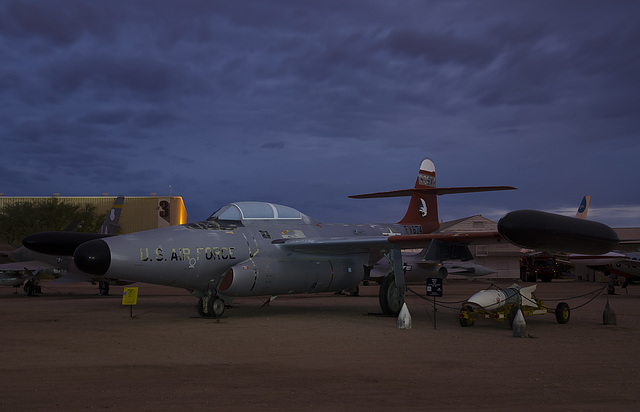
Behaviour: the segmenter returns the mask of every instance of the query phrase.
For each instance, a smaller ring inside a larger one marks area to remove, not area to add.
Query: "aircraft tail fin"
[[[349,196],[351,198],[361,199],[410,196],[411,197],[407,211],[403,218],[399,223],[405,225],[420,226],[422,233],[430,233],[436,231],[439,227],[437,200],[437,195],[460,193],[481,192],[503,190],[512,190],[516,188],[508,186],[453,187],[443,188],[436,187],[435,166],[431,159],[424,159],[421,164],[414,188]]]
[[[113,205],[106,217],[99,231],[100,234],[111,235],[115,235],[119,226],[119,220],[123,205],[124,201],[124,196],[118,196],[115,201]]]
[[[534,294],[537,284],[534,284],[529,286],[520,288],[519,291],[521,298],[521,306],[536,307],[538,306]]]
[[[586,195],[588,196],[584,196],[575,216],[576,218],[585,219],[587,218],[587,214],[590,201],[590,196]]]

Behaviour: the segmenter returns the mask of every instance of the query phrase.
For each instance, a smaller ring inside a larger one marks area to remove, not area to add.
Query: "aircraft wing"
[[[633,259],[627,256],[625,259],[618,263],[622,264],[637,267],[635,266],[640,266],[640,261],[637,259]]]
[[[400,245],[400,248],[404,249],[424,247],[428,247],[432,240],[438,240],[442,242],[461,243],[470,242],[476,240],[490,240],[499,241],[503,239],[499,232],[495,231],[489,232],[473,232],[451,233],[436,233],[428,234],[406,235],[398,235],[388,237],[388,241],[395,245]]]
[[[392,247],[386,236],[367,236],[363,237],[317,238],[276,239],[271,243],[280,245],[293,251],[313,253],[348,254],[360,252],[365,253],[373,251],[387,250]]]
[[[337,238],[295,239],[274,239],[273,244],[279,244],[296,251],[315,253],[345,253],[382,251],[428,247],[432,240],[462,243],[483,239],[499,241],[504,240],[523,248],[558,252],[592,254],[603,254],[609,252],[619,244],[618,236],[613,229],[601,223],[532,210],[517,210],[509,213],[499,220],[497,232],[436,233],[408,235],[347,237]]]
[[[615,267],[612,266],[612,272],[629,278],[637,280],[640,276],[638,273],[638,266],[640,266],[639,260],[632,258],[628,256],[624,260],[619,263],[621,267],[618,267],[618,265]]]
[[[451,262],[444,262],[443,264],[447,270],[449,274],[458,274],[472,277],[481,276],[485,276],[489,274],[496,273],[496,270],[480,265],[474,264],[469,264],[458,262],[455,263]]]
[[[43,262],[37,261],[24,261],[22,262],[10,263],[0,264],[0,272],[5,272],[9,271],[14,272],[25,271],[36,271],[43,270],[54,269],[55,267],[49,264]]]
[[[272,244],[280,244],[291,250],[310,253],[329,253],[334,254],[362,252],[361,253],[385,251],[392,249],[411,249],[428,247],[432,240],[458,243],[476,240],[498,240],[503,239],[498,232],[469,232],[465,233],[442,233],[411,235],[378,236],[304,239],[275,239]]]
[[[475,273],[472,268],[453,265],[446,268],[448,269],[449,274],[471,274],[471,275],[475,274]]]
[[[50,284],[65,284],[83,282],[90,282],[94,280],[93,278],[89,276],[79,272],[66,272],[64,275],[50,282]]]
[[[476,186],[474,187],[449,187],[451,188],[443,187],[439,188],[433,187],[418,188],[399,190],[372,193],[348,196],[349,198],[360,199],[395,197],[411,196],[413,194],[433,194],[437,195],[452,194],[493,191],[508,190],[514,190],[517,188],[510,186]]]

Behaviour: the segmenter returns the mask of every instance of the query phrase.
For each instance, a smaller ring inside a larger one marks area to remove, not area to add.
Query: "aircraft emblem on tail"
[[[124,200],[124,196],[118,196],[103,223],[99,231],[100,234],[109,235],[115,235],[119,226],[119,221],[120,215],[122,211]]]
[[[419,210],[422,217],[424,218],[427,216],[428,212],[428,209],[425,200],[421,198],[421,205]]]
[[[587,218],[587,216],[590,200],[590,196],[584,196],[575,216],[576,218],[585,219]]]

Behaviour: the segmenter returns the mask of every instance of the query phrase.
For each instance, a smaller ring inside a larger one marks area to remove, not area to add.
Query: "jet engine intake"
[[[248,262],[244,262],[231,268],[223,275],[218,288],[218,292],[227,296],[239,296],[249,294],[255,288],[257,280],[257,270]]]

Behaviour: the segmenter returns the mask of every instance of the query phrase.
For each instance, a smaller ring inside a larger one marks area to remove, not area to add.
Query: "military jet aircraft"
[[[640,278],[640,253],[636,252],[613,251],[608,253],[595,255],[575,254],[571,254],[567,257],[572,264],[582,264],[589,268],[603,273],[611,278],[608,288],[608,294],[615,294],[615,283],[618,275],[626,279],[621,287],[627,289],[627,286]],[[591,196],[585,196],[582,201],[575,216],[586,220]]]
[[[290,207],[264,202],[238,202],[227,204],[204,221],[111,237],[46,232],[29,236],[22,241],[26,247],[46,253],[73,255],[76,266],[88,275],[185,288],[198,298],[197,309],[202,316],[221,317],[230,298],[244,296],[273,296],[287,294],[333,292],[352,288],[366,278],[374,264],[384,257],[390,260],[390,270],[380,288],[380,306],[385,313],[398,315],[404,301],[406,288],[402,266],[401,249],[427,248],[434,240],[451,244],[464,243],[477,238],[490,238],[497,242],[504,241],[499,233],[432,233],[439,228],[437,195],[514,189],[508,186],[466,187],[442,188],[436,187],[434,162],[426,158],[421,164],[414,188],[354,196],[360,198],[410,196],[409,208],[400,223],[382,224],[324,224]],[[562,248],[568,243],[577,247],[572,250],[609,251],[617,242],[616,234],[607,226],[596,224],[586,227],[563,224],[557,232],[543,225],[550,217],[535,211],[519,211],[523,213],[504,217],[501,222],[505,235],[525,244],[550,242],[553,246]],[[544,226],[532,229],[530,235],[520,233],[520,227],[530,220]]]
[[[42,276],[49,276],[55,278],[65,277],[82,281],[98,282],[100,295],[107,295],[109,290],[109,282],[115,282],[109,279],[89,277],[83,273],[78,274],[71,257],[67,256],[53,256],[46,254],[34,252],[23,246],[12,251],[7,251],[6,256],[13,262],[0,264],[0,286],[9,286],[18,287],[23,286],[24,293],[29,296],[33,296],[40,288],[39,284]],[[99,230],[99,234],[111,236],[116,234],[125,197],[120,196],[116,198],[113,205],[104,220]],[[76,227],[78,222],[76,222],[69,227]]]

